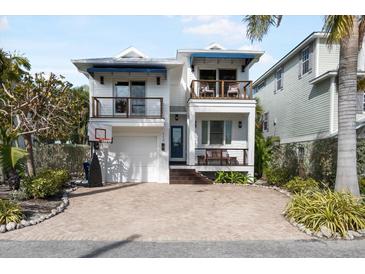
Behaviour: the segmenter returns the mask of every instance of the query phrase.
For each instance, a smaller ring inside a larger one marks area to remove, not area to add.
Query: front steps
[[[212,184],[213,182],[209,179],[203,175],[193,169],[170,169],[170,184]]]

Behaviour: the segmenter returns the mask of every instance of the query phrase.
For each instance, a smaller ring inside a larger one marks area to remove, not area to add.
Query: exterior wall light
[[[104,85],[104,76],[100,76],[100,84]]]
[[[239,121],[238,123],[238,127],[241,128],[242,128],[242,121]]]
[[[156,79],[156,84],[159,85],[160,85],[161,81],[161,79],[162,78],[158,77]]]
[[[175,117],[175,121],[178,121],[179,119],[178,114],[176,114]]]

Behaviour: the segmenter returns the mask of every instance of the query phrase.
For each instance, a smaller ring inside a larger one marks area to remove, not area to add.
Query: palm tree
[[[339,85],[338,100],[338,147],[337,166],[335,190],[340,191],[347,191],[357,196],[359,195],[359,188],[357,175],[356,148],[356,106],[357,102],[356,98],[357,86],[357,63],[359,50],[363,40],[365,32],[365,16],[340,15],[325,16],[324,28],[322,29],[328,33],[327,40],[329,46],[335,43],[340,43],[340,56],[338,78]],[[261,41],[264,36],[272,26],[279,27],[282,19],[282,15],[269,15],[259,16],[254,15],[246,16],[243,20],[248,23],[247,35],[251,41],[256,40]]]
[[[31,67],[29,60],[27,58],[16,53],[12,54],[4,51],[4,50],[0,48],[0,84],[1,84],[7,81],[10,82],[17,82],[21,80],[22,76],[26,75],[30,69]]]

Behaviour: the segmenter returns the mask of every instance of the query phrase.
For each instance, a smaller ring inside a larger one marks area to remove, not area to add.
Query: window
[[[263,130],[265,131],[269,131],[269,114],[267,111],[265,114],[264,112],[263,123]]]
[[[225,144],[231,144],[232,140],[232,121],[225,121]]]
[[[282,89],[283,87],[283,68],[279,68],[276,72],[276,91]]]
[[[145,99],[143,99],[145,96],[145,81],[133,81],[129,82],[117,82],[115,85],[115,97],[117,97],[115,100],[115,114],[127,114],[134,115],[138,115],[143,116],[145,113]],[[127,97],[133,97],[129,101]],[[129,106],[128,103],[129,102]]]
[[[210,121],[210,144],[223,144],[224,126],[224,121]]]
[[[202,144],[208,144],[208,121],[202,121]]]
[[[310,49],[308,46],[307,48],[303,50],[301,55],[302,69],[302,75],[310,71]]]
[[[365,111],[365,91],[363,95],[364,96],[363,101],[363,111]]]
[[[218,145],[231,144],[232,142],[232,121],[202,121],[202,130],[201,134],[202,138],[202,144]]]

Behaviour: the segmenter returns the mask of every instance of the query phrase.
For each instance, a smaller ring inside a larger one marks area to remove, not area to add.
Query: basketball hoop
[[[97,142],[102,143],[112,143],[113,142],[113,138],[95,138]]]
[[[112,136],[111,138],[107,138],[107,130],[104,128],[95,128],[94,134],[95,138],[96,141],[100,143],[112,143],[113,140]]]
[[[89,142],[93,142],[95,144],[104,144],[106,145],[102,147],[104,147],[108,144],[112,143],[113,142],[112,131],[112,126],[95,122],[90,122],[88,126],[88,132]]]

